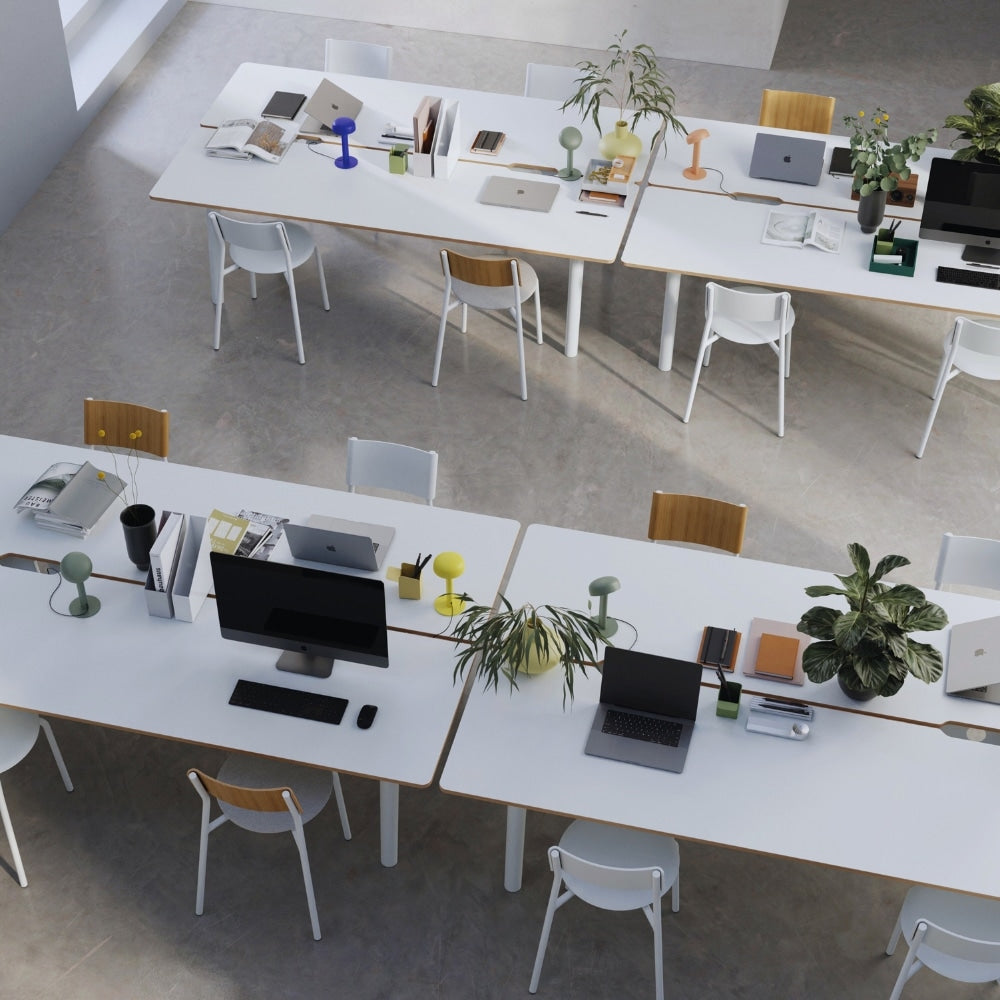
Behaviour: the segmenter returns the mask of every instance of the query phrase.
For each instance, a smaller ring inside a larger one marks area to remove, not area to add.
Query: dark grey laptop
[[[330,126],[337,117],[346,117],[356,120],[362,109],[364,102],[327,79],[323,79],[318,85],[315,92],[306,102],[304,106],[305,118],[301,128],[302,132],[330,132]]]
[[[826,150],[826,142],[802,137],[767,133],[757,133],[749,171],[749,177],[818,186],[822,175]]]
[[[381,567],[395,532],[392,527],[321,516],[313,514],[308,525],[286,524],[284,528],[290,551],[295,558],[345,567],[373,571]]]
[[[1000,616],[953,625],[950,631],[945,690],[950,695],[994,703],[1000,703]]]
[[[703,667],[697,663],[608,646],[605,652],[600,704],[597,710],[585,750],[589,754],[679,773],[683,770],[696,718]]]

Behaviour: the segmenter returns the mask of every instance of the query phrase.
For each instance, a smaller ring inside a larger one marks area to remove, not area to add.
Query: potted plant
[[[560,665],[564,676],[563,701],[573,697],[576,670],[586,675],[586,667],[598,661],[598,643],[606,642],[596,621],[581,612],[551,605],[535,606],[528,603],[516,608],[501,594],[501,607],[496,611],[487,606],[472,604],[460,613],[452,634],[458,644],[463,646],[457,657],[454,673],[456,682],[475,662],[475,676],[483,678],[486,688],[499,689],[500,678],[506,678],[512,690],[518,687],[518,674],[537,674]]]
[[[651,48],[643,43],[626,48],[625,39],[627,31],[623,30],[607,48],[608,57],[602,66],[587,59],[576,65],[582,71],[577,80],[578,91],[564,102],[560,110],[577,107],[584,118],[590,118],[601,136],[600,112],[602,97],[617,108],[618,114],[614,132],[602,137],[600,148],[601,155],[611,159],[616,155],[639,155],[643,144],[632,130],[640,120],[647,116],[660,118],[664,128],[668,123],[677,134],[686,134],[686,128],[674,115],[675,95]]]
[[[952,146],[961,139],[969,144],[954,151],[953,158],[959,160],[979,160],[992,163],[1000,163],[1000,82],[974,87],[963,103],[970,114],[946,116],[944,127],[958,130],[960,136],[951,142]]]
[[[886,555],[871,571],[869,553],[860,543],[851,543],[847,549],[855,571],[847,576],[836,576],[843,586],[819,585],[807,587],[805,592],[809,597],[844,596],[850,609],[842,611],[826,606],[817,606],[805,612],[797,626],[798,630],[818,640],[803,650],[802,665],[805,673],[813,682],[824,682],[836,675],[844,693],[857,700],[866,700],[877,695],[889,696],[898,692],[909,673],[929,684],[941,678],[943,667],[941,651],[908,637],[909,632],[941,630],[948,622],[946,612],[939,606],[926,600],[922,590],[907,584],[886,584],[882,579],[892,570],[909,564],[909,560],[899,555]]]
[[[907,180],[911,173],[908,162],[917,160],[937,137],[937,130],[932,128],[905,138],[897,143],[891,143],[888,132],[889,114],[881,107],[877,107],[873,116],[867,116],[864,110],[843,117],[843,122],[850,130],[851,165],[853,172],[852,189],[859,192],[858,219],[862,233],[874,233],[884,216],[886,194],[896,189],[900,180]]]

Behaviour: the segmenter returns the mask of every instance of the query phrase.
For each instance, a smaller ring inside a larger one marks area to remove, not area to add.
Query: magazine
[[[110,473],[101,472],[88,462],[81,463],[57,462],[45,470],[14,506],[15,511],[32,513],[37,524],[43,527],[80,537],[86,536],[104,513],[124,490],[125,482]]]
[[[208,155],[227,158],[248,159],[255,156],[272,163],[279,163],[298,135],[299,126],[292,122],[247,118],[228,120],[222,123],[210,137],[205,147]]]
[[[783,210],[773,209],[769,213],[761,242],[765,244],[796,247],[813,246],[825,252],[840,253],[845,227],[845,221],[841,219],[834,219],[816,212],[802,213],[795,213]]]

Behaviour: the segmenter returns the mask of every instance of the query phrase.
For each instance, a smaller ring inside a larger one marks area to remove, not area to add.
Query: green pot
[[[606,134],[599,141],[599,152],[602,158],[611,160],[619,156],[627,156],[638,157],[642,152],[642,141],[633,132],[629,131],[627,122],[620,121],[616,123],[614,131]]]

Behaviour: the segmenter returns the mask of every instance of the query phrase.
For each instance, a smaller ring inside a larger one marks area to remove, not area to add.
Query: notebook
[[[702,673],[701,664],[609,646],[605,652],[600,702],[585,749],[587,754],[679,773],[683,770],[696,718]],[[660,735],[650,738],[650,728],[672,732],[671,744],[658,742]]]
[[[947,694],[1000,704],[1000,616],[953,625],[950,632],[945,688]]]
[[[757,133],[749,171],[750,177],[818,186],[822,175],[827,144],[822,140],[768,133]]]
[[[328,79],[324,78],[304,106],[305,118],[300,131],[308,132],[331,131],[330,126],[337,117],[347,117],[356,120],[362,109],[363,102]]]
[[[295,558],[345,567],[373,571],[381,567],[395,532],[392,527],[329,517],[313,515],[308,525],[286,524],[284,531],[287,537],[290,551]]]
[[[560,189],[560,185],[555,183],[527,180],[497,175],[492,175],[486,181],[478,199],[483,204],[517,208],[543,212],[549,212]]]

